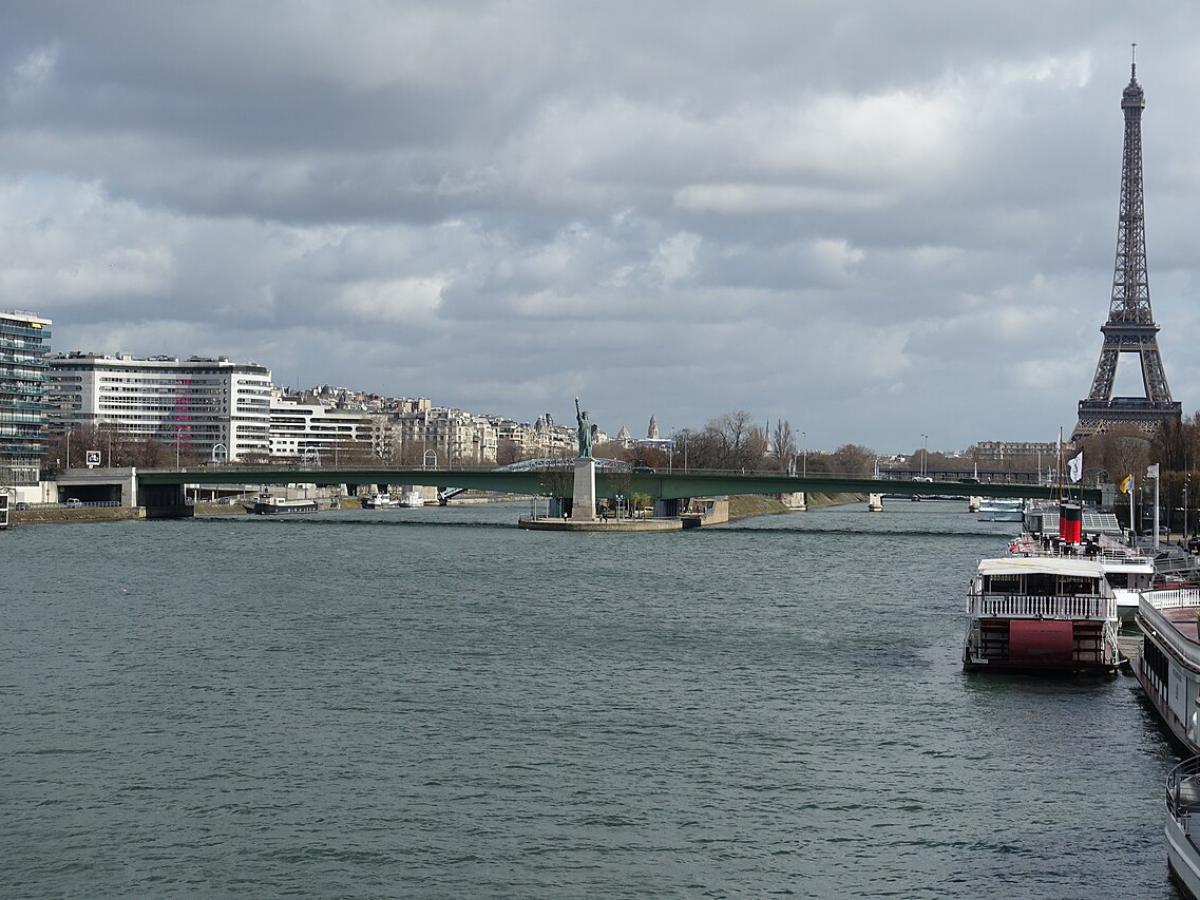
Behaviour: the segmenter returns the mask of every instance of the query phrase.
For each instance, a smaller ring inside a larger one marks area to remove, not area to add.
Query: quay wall
[[[136,520],[145,519],[145,510],[141,507],[87,507],[81,508],[50,507],[25,510],[10,510],[10,525],[97,522]]]
[[[729,520],[733,521],[751,517],[796,512],[793,508],[773,497],[754,495],[737,495],[729,497]],[[845,493],[829,494],[812,492],[807,494],[807,505],[809,509],[860,502],[866,503],[866,495]]]

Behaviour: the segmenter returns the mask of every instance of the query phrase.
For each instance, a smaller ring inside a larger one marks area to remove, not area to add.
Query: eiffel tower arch
[[[1073,442],[1117,424],[1133,424],[1150,434],[1165,421],[1181,419],[1181,404],[1172,400],[1157,341],[1158,326],[1154,321],[1151,307],[1146,260],[1141,137],[1141,115],[1145,105],[1144,94],[1136,79],[1136,62],[1131,67],[1131,80],[1124,90],[1121,103],[1125,125],[1119,220],[1114,273],[1108,319],[1101,329],[1104,337],[1099,360],[1088,397],[1078,403],[1078,422],[1072,436]],[[1122,354],[1135,354],[1139,357],[1144,393],[1141,397],[1113,397],[1115,377]]]

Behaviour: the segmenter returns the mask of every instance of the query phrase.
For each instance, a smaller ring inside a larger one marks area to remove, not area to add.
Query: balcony
[[[1093,595],[1036,595],[1014,594],[973,594],[968,597],[967,613],[974,618],[1036,619],[1085,620],[1103,621],[1116,618],[1116,598]]]

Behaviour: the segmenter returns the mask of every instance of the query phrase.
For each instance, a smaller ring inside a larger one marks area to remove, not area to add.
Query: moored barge
[[[1195,900],[1200,897],[1200,801],[1200,757],[1193,757],[1179,764],[1167,776],[1167,820],[1165,829],[1167,841],[1169,870],[1177,885],[1181,887],[1186,896]]]
[[[259,496],[248,511],[254,514],[265,515],[270,515],[286,513],[316,513],[319,508],[316,499],[287,499],[264,494]]]
[[[1142,592],[1135,622],[1143,634],[1142,650],[1135,667],[1135,674],[1149,701],[1172,736],[1194,754],[1200,753],[1200,731],[1197,720],[1197,700],[1200,696],[1200,636],[1197,631],[1200,612],[1200,588],[1173,589]]]

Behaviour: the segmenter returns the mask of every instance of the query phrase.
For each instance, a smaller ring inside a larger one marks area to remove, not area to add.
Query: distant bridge
[[[139,504],[149,507],[171,507],[184,505],[183,485],[251,484],[256,485],[299,483],[373,485],[414,485],[554,497],[570,497],[573,465],[569,461],[560,468],[505,469],[392,467],[319,467],[208,466],[196,468],[141,470],[137,472]],[[782,474],[698,471],[617,470],[599,468],[596,474],[596,491],[601,498],[641,493],[660,500],[744,494],[766,495],[799,492],[846,493],[959,497],[972,496],[1014,499],[1057,499],[1058,489],[1050,486],[1010,483],[984,483],[956,480],[920,481],[866,478],[856,475],[834,475],[790,476]],[[1099,489],[1083,489],[1083,499],[1097,503],[1102,497]]]

